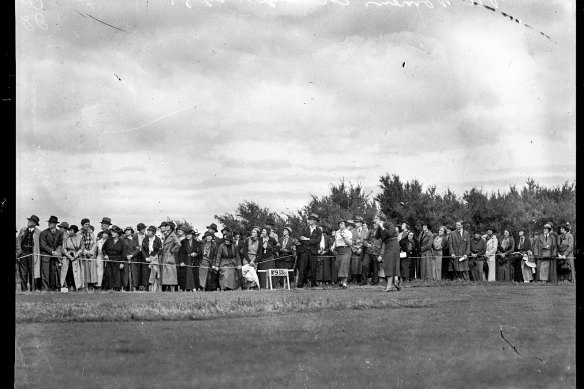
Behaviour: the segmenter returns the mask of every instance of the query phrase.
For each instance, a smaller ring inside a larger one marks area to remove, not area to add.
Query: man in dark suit
[[[470,237],[468,232],[463,230],[462,221],[457,221],[455,225],[456,230],[451,232],[448,239],[449,252],[452,258],[451,262],[449,266],[449,270],[454,272],[456,278],[461,278],[465,280],[469,280],[469,264],[468,257],[470,253]]]
[[[310,271],[311,273],[310,278],[311,286],[316,288],[317,284],[316,280],[317,272],[317,257],[320,243],[322,239],[322,232],[320,228],[318,228],[317,223],[319,221],[318,214],[313,213],[308,216],[308,226],[303,232],[302,236],[308,238],[309,242],[308,246],[309,246],[308,258]],[[299,278],[299,287],[301,287],[300,281],[303,278]]]
[[[60,281],[58,276],[58,268],[57,264],[62,251],[63,237],[62,233],[57,230],[58,218],[55,216],[51,216],[48,221],[48,228],[40,233],[39,241],[40,245],[40,252],[44,255],[41,259],[41,280],[43,290],[50,290],[55,291],[60,289]]]
[[[150,270],[142,252],[142,243],[146,235],[146,225],[140,222],[137,226],[138,232],[132,236],[133,244],[132,250],[129,255],[129,260],[135,263],[130,263],[130,267],[132,282],[132,291],[140,290],[145,292],[148,288]]]

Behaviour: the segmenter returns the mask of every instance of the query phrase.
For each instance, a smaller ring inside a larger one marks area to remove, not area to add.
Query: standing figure
[[[185,239],[181,242],[181,246],[179,252],[179,265],[177,271],[178,283],[180,291],[191,291],[196,290],[194,275],[191,269],[194,264],[194,260],[198,255],[198,243],[195,239],[195,230],[188,230]]]
[[[545,283],[548,282],[553,283],[557,283],[557,242],[555,238],[551,233],[552,229],[551,225],[548,223],[543,226],[543,234],[538,237],[534,242],[533,252],[537,263],[537,275],[538,281]]]
[[[140,290],[138,291],[144,291],[148,288],[149,280],[149,267],[145,260],[142,250],[142,243],[146,236],[146,225],[140,222],[137,226],[137,233],[132,236],[132,250],[129,255],[129,259],[132,263],[130,265],[130,272],[132,284],[131,283],[132,291]]]
[[[510,234],[510,232],[506,229],[504,229],[503,234],[503,238],[499,242],[499,246],[497,252],[497,273],[496,277],[497,281],[501,281],[508,282],[512,281],[510,263],[510,257],[513,252],[515,248],[515,244],[514,239]]]
[[[96,239],[91,228],[89,219],[85,218],[82,219],[80,224],[82,227],[81,231],[82,251],[80,261],[81,281],[85,290],[94,289],[95,282],[97,279],[97,275],[92,273],[91,271],[93,267],[92,264],[94,262],[96,250]]]
[[[239,288],[236,275],[237,271],[241,269],[242,265],[241,259],[239,255],[238,249],[233,243],[233,236],[229,233],[224,236],[224,241],[218,248],[216,258],[212,267],[219,273],[219,284],[221,290],[234,290]]]
[[[352,231],[352,245],[351,272],[353,279],[361,285],[367,285],[367,274],[363,277],[363,259],[365,251],[364,248],[364,241],[368,234],[367,228],[363,226],[363,218],[359,216],[354,219],[354,227]]]
[[[319,246],[317,261],[317,275],[316,279],[318,284],[321,286],[325,283],[329,284],[332,280],[332,265],[330,249],[332,244],[334,240],[331,240],[331,235],[330,228],[326,226],[322,226],[322,237]]]
[[[97,243],[96,248],[96,259],[94,262],[95,266],[92,270],[92,274],[94,272],[96,276],[95,284],[94,288],[99,291],[102,287],[104,275],[104,254],[103,247],[105,243],[111,236],[111,230],[102,230],[98,235]]]
[[[59,260],[62,254],[63,237],[62,232],[57,230],[58,218],[55,216],[51,216],[48,221],[48,228],[40,233],[39,239],[41,257],[41,280],[43,289],[55,291],[60,288],[60,278],[58,272],[58,266]]]
[[[244,253],[242,263],[244,265],[249,265],[257,269],[257,263],[256,261],[259,244],[258,240],[260,232],[260,227],[255,227],[251,230],[250,237],[244,242]],[[242,289],[258,288],[260,286],[255,284],[253,281],[242,279]]]
[[[310,281],[312,288],[317,286],[316,278],[318,270],[317,267],[317,260],[318,252],[322,237],[322,233],[321,229],[316,226],[319,220],[318,214],[312,213],[308,217],[308,226],[303,230],[302,236],[309,238],[308,266],[310,270]]]
[[[201,259],[199,271],[199,282],[201,290],[207,290],[207,282],[210,277],[209,273],[213,263],[214,259],[216,258],[217,246],[214,240],[215,236],[214,233],[208,230],[204,233],[203,240],[201,247]]]
[[[163,290],[166,288],[167,291],[175,291],[178,284],[177,275],[177,270],[176,266],[178,254],[181,245],[179,240],[174,231],[175,227],[173,222],[167,222],[166,229],[166,235],[163,242],[161,265],[161,282]]]
[[[364,239],[364,254],[362,264],[362,277],[365,277],[366,273],[371,275],[371,285],[377,285],[379,281],[379,270],[381,262],[380,260],[382,253],[382,247],[383,243],[381,238],[375,237],[378,235],[379,225],[377,220],[373,220],[373,230],[368,230],[367,234]]]
[[[414,231],[409,231],[407,235],[399,242],[401,250],[401,252],[405,252],[405,256],[401,258],[400,265],[400,273],[402,281],[412,281],[415,277],[415,266],[412,266],[411,263],[414,259],[418,259],[419,255],[419,250],[418,241],[414,239]]]
[[[162,249],[162,241],[156,234],[157,230],[155,226],[151,225],[146,229],[146,238],[142,241],[141,250],[142,254],[149,268],[149,279],[150,291],[155,292],[159,291],[161,288],[161,282],[159,260]]]
[[[425,222],[422,226],[422,231],[420,234],[418,242],[419,252],[420,260],[419,258],[420,266],[419,264],[420,272],[420,278],[428,280],[433,278],[433,268],[432,264],[433,258],[432,250],[433,240],[433,234],[430,227],[429,222]]]
[[[37,289],[37,280],[40,280],[41,275],[40,245],[39,241],[41,231],[37,227],[40,221],[37,215],[33,215],[28,219],[28,225],[20,230],[18,237],[18,246],[20,249],[17,255],[17,260],[19,264],[19,270],[21,278],[21,290],[24,291],[28,290],[33,291]]]
[[[280,245],[274,238],[270,237],[271,231],[267,228],[262,228],[258,242],[258,248],[256,260],[257,262],[258,277],[260,284],[260,288],[267,288],[267,283],[266,272],[258,272],[261,270],[276,269],[275,258],[275,254],[279,251]]]
[[[485,281],[484,267],[484,263],[486,250],[486,242],[482,238],[480,231],[475,227],[473,239],[471,239],[470,248],[470,259],[469,263],[471,270],[471,274],[474,281]]]
[[[111,230],[112,237],[106,240],[102,248],[104,255],[104,260],[105,264],[104,269],[104,277],[107,281],[102,285],[105,290],[113,289],[114,291],[118,291],[122,290],[123,284],[122,277],[122,273],[125,266],[127,245],[122,238],[123,232],[121,228],[114,225]]]
[[[384,219],[380,214],[375,220],[375,222],[378,227],[375,237],[377,239],[381,239],[383,246],[381,253],[378,259],[382,262],[381,267],[383,270],[383,274],[386,280],[386,287],[385,291],[389,292],[395,287],[398,291],[401,290],[401,284],[400,280],[401,274],[400,270],[401,265],[400,248],[398,238],[398,233],[395,225],[391,222]]]
[[[536,265],[533,256],[532,248],[530,239],[525,237],[524,230],[520,229],[518,232],[518,237],[515,251],[516,250],[520,258],[521,277],[524,283],[530,283],[533,279],[533,274],[535,271],[535,267]]]
[[[296,256],[296,247],[294,243],[294,240],[291,236],[292,231],[291,227],[287,226],[283,229],[282,236],[280,240],[280,256],[276,260],[276,268],[280,269],[293,270],[294,268],[294,260]],[[278,277],[279,285],[283,287],[284,285],[284,277]],[[289,279],[292,278],[290,273],[289,275]]]
[[[570,232],[570,227],[567,223],[560,227],[560,234],[558,244],[558,256],[560,264],[559,269],[559,279],[563,282],[575,282],[574,253],[574,240],[573,236]]]
[[[470,253],[470,239],[468,231],[463,230],[462,221],[456,221],[455,226],[456,230],[451,233],[449,237],[449,250],[452,260],[450,270],[455,272],[455,277],[460,279],[469,280],[469,273],[468,256]]]
[[[497,231],[492,227],[487,229],[486,248],[486,254],[488,269],[488,274],[487,281],[492,282],[496,281],[496,255],[498,248],[498,242],[497,237],[493,234]]]
[[[445,226],[441,226],[439,229],[437,234],[433,237],[432,246],[432,279],[437,280],[442,279],[442,275],[444,252],[448,245],[448,240]]]
[[[336,258],[334,262],[333,272],[337,274],[338,281],[342,289],[347,288],[347,280],[350,274],[350,263],[352,255],[352,249],[351,249],[353,237],[351,231],[347,227],[347,220],[342,220],[337,223],[339,227],[335,234],[335,240],[331,248],[332,251],[336,253]]]
[[[80,257],[83,251],[81,236],[76,232],[80,231],[76,225],[70,225],[67,238],[63,241],[63,252],[67,260],[63,264],[61,272],[61,284],[62,288],[68,288],[61,291],[68,291],[69,286],[73,285],[77,291],[83,288],[80,261]]]

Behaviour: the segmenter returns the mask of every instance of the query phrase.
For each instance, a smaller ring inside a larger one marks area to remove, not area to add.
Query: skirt
[[[420,278],[425,279],[432,279],[433,277],[433,257],[430,250],[427,251],[421,254],[420,263]]]
[[[219,282],[221,290],[229,289],[234,290],[239,288],[238,271],[237,267],[238,265],[236,258],[222,258],[219,267]]]
[[[332,261],[330,256],[317,256],[317,275],[316,280],[319,282],[330,282],[332,278],[331,274],[332,272]],[[336,276],[335,279],[336,281]]]
[[[361,266],[361,255],[353,252],[352,253],[350,261],[350,272],[352,276],[354,276],[361,275],[362,271]]]
[[[349,276],[350,264],[352,253],[350,247],[345,246],[341,247],[336,247],[336,258],[337,278],[346,278]]]
[[[383,262],[382,266],[384,271],[384,277],[398,276],[402,276],[400,270],[399,244],[396,238],[392,238],[385,242],[385,249],[383,255]],[[409,262],[408,265],[409,268]]]

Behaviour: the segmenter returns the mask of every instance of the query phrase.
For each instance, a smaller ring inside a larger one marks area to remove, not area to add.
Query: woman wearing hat
[[[166,227],[167,229],[167,233],[163,241],[161,265],[161,281],[163,292],[164,290],[171,291],[175,291],[178,284],[177,275],[177,268],[176,266],[178,258],[178,252],[181,246],[180,242],[174,231],[175,230],[175,226],[173,222],[168,222]]]
[[[93,266],[92,270],[92,274],[95,274],[95,282],[94,287],[96,290],[100,290],[102,286],[103,279],[104,273],[104,255],[103,248],[104,244],[111,236],[111,231],[108,229],[101,231],[101,234],[96,244],[96,257],[95,261],[90,262]]]
[[[258,240],[257,265],[258,263],[257,270],[263,270],[274,269],[276,268],[275,259],[275,254],[279,252],[280,246],[278,242],[274,238],[270,237],[271,231],[268,227],[262,229]],[[266,272],[258,272],[258,276],[260,283],[260,287],[267,288],[267,283]]]
[[[487,260],[488,272],[487,281],[492,282],[496,281],[496,254],[499,246],[497,237],[494,233],[497,231],[492,227],[487,229],[486,247],[486,251],[485,255]]]
[[[214,233],[208,230],[204,233],[203,237],[203,241],[201,244],[201,259],[199,271],[199,282],[201,290],[206,290],[208,282],[211,281],[210,276],[211,271],[213,262],[216,257],[217,251],[217,246],[214,240],[215,236]],[[211,283],[209,282],[209,286]]]
[[[551,234],[552,230],[550,223],[544,225],[542,234],[534,240],[534,244],[533,253],[537,263],[537,279],[544,283],[548,282],[557,283],[557,242],[553,234]]]
[[[199,243],[194,239],[195,235],[195,230],[188,230],[185,237],[182,241],[178,256],[179,256],[179,265],[177,271],[178,285],[180,291],[196,291],[195,281],[192,267],[195,266],[195,260],[199,255]]]
[[[563,282],[573,282],[575,278],[574,257],[573,253],[574,247],[574,240],[573,236],[570,232],[570,227],[567,223],[560,227],[560,231],[558,247],[558,256],[560,264],[559,269],[559,279]]]
[[[124,242],[122,237],[123,233],[122,229],[114,225],[111,229],[112,237],[105,242],[102,248],[104,255],[105,266],[104,267],[104,278],[103,289],[107,290],[112,289],[119,292],[123,286],[122,276],[125,263],[122,262],[127,262],[126,255],[126,249],[127,245]]]
[[[317,261],[317,271],[316,280],[321,287],[324,283],[329,284],[332,280],[332,263],[330,249],[334,241],[334,238],[331,238],[331,232],[329,226],[322,226],[322,236],[321,241],[319,247]],[[335,280],[336,282],[336,275]]]
[[[253,227],[251,231],[250,237],[245,240],[244,245],[244,253],[242,261],[242,265],[249,265],[254,267],[258,266],[256,261],[259,244],[258,238],[261,230],[260,227]],[[252,287],[258,287],[251,281],[245,281],[244,282],[242,278],[243,283],[242,284],[242,289],[248,289]]]
[[[338,222],[339,229],[335,232],[335,239],[331,248],[332,251],[337,255],[333,263],[333,273],[337,274],[340,285],[343,289],[347,287],[347,279],[349,276],[350,264],[352,253],[351,249],[352,241],[352,235],[351,231],[347,229],[347,220],[342,220]]]
[[[82,238],[78,233],[79,229],[76,225],[70,225],[67,238],[63,241],[63,252],[65,256],[61,271],[61,292],[67,292],[69,285],[73,284],[77,291],[83,288],[80,261],[80,257],[83,251]]]
[[[224,236],[224,241],[218,248],[215,261],[214,262],[213,267],[219,274],[219,284],[221,290],[234,290],[239,288],[236,276],[237,272],[242,266],[242,262],[237,248],[233,243],[233,236],[229,233]]]
[[[142,256],[147,264],[148,262],[148,272],[147,274],[150,291],[155,292],[159,291],[161,287],[160,282],[160,275],[159,258],[162,248],[162,241],[156,234],[158,229],[152,225],[146,229],[146,236],[142,241],[141,250]],[[146,277],[146,273],[142,276]]]
[[[433,237],[432,244],[432,279],[439,280],[442,278],[442,269],[443,253],[444,249],[448,246],[448,242],[446,232],[446,227],[442,225],[439,229],[437,234]]]
[[[87,290],[93,290],[97,280],[97,276],[95,266],[96,239],[91,228],[89,219],[85,218],[81,220],[81,233],[82,253],[80,259],[82,282]]]
[[[295,250],[296,248],[294,240],[291,235],[292,231],[291,227],[286,226],[283,230],[282,235],[283,235],[279,242],[281,247],[279,256],[276,260],[276,268],[281,269],[289,269],[293,270],[294,266],[294,260],[296,256]],[[279,277],[279,285],[283,287],[285,281],[285,277]]]
[[[382,255],[378,258],[382,260],[382,264],[383,272],[387,282],[385,291],[388,292],[392,290],[392,284],[399,291],[401,288],[399,278],[401,274],[400,271],[400,248],[398,240],[398,233],[394,224],[389,221],[385,221],[383,217],[380,215],[376,217],[376,222],[379,227],[376,233],[375,237],[382,240],[384,247]]]
[[[507,229],[503,229],[503,238],[499,241],[499,246],[497,252],[497,263],[496,270],[497,272],[496,277],[497,281],[509,282],[512,281],[511,275],[510,262],[509,257],[515,248],[515,242],[513,237]]]

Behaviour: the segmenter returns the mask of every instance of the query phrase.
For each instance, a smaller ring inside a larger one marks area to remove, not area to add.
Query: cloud
[[[508,181],[538,176],[550,183],[575,176],[575,70],[574,5],[526,1],[500,2],[500,9],[534,26],[532,31],[483,8],[458,4],[448,7],[421,8],[365,7],[363,1],[322,6],[315,2],[261,4],[248,1],[217,3],[192,2],[192,8],[177,0],[174,6],[169,2],[97,2],[49,3],[42,12],[50,28],[29,30],[17,23],[17,221],[32,211],[45,210],[73,218],[91,213],[114,215],[125,225],[152,214],[155,219],[183,215],[208,223],[213,215],[232,210],[238,202],[251,198],[275,210],[300,208],[311,194],[324,194],[341,177],[375,188],[379,176],[388,172],[462,190],[476,183],[505,188]],[[130,33],[120,32],[89,18],[90,14]],[[16,19],[32,10],[18,3]],[[555,41],[544,39],[537,31],[546,31]]]

